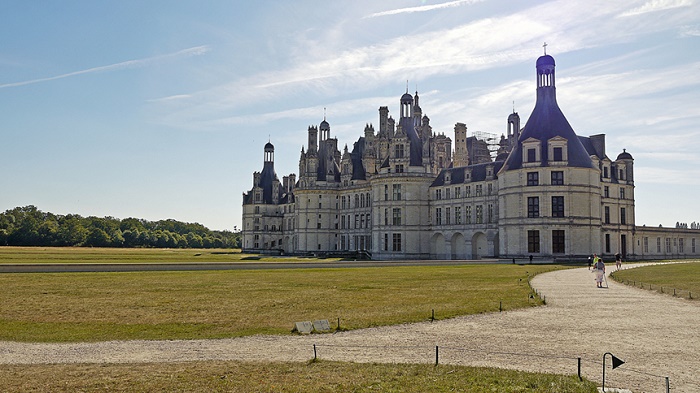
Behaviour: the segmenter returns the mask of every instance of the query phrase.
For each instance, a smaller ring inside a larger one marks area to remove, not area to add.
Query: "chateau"
[[[585,258],[594,253],[610,256],[619,252],[625,258],[680,258],[700,255],[700,229],[636,227],[635,222],[634,158],[624,150],[613,160],[607,156],[604,134],[582,137],[575,133],[556,101],[555,62],[552,56],[544,55],[536,61],[536,105],[522,129],[519,114],[514,112],[507,117],[507,132],[500,139],[493,159],[488,140],[467,135],[467,125],[456,122],[453,139],[434,132],[419,103],[418,93],[401,95],[398,121],[389,115],[388,106],[379,107],[378,131],[369,123],[350,151],[346,145],[341,153],[326,118],[317,126],[308,127],[308,145],[301,150],[298,177],[292,173],[279,181],[274,168],[274,145],[265,144],[263,170],[253,174],[253,188],[243,195],[243,251],[297,254],[339,255],[360,251],[380,260],[403,259],[468,259],[491,258]]]

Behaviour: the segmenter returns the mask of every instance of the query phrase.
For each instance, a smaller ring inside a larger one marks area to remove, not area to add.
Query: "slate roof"
[[[450,185],[459,184],[463,184],[482,181],[486,180],[486,170],[488,166],[493,166],[494,179],[497,179],[496,175],[503,165],[504,161],[497,161],[490,163],[484,163],[462,167],[443,169],[432,183],[430,187],[443,186],[445,185],[445,174],[450,173]],[[471,176],[469,180],[465,182],[465,169],[471,169]]]

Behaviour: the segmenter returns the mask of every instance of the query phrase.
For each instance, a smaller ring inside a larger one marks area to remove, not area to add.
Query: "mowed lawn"
[[[434,309],[436,319],[479,313],[533,306],[541,304],[537,298],[529,299],[531,290],[527,283],[530,276],[560,267],[531,265],[465,265],[461,266],[441,266],[215,271],[95,273],[29,273],[0,275],[0,340],[35,342],[69,342],[138,339],[188,339],[233,337],[257,334],[289,334],[296,321],[328,320],[335,329],[339,318],[341,330],[428,320]]]
[[[263,257],[258,255],[241,253],[239,249],[168,249],[146,248],[94,248],[72,247],[0,247],[0,264],[48,264],[71,263],[166,263],[189,262],[227,262],[264,261],[306,261],[310,259],[290,256],[280,257]],[[339,260],[337,258],[330,258],[323,261]]]
[[[449,392],[588,393],[597,392],[596,384],[587,380],[579,381],[575,375],[567,376],[549,374],[529,373],[511,370],[442,365],[390,364],[362,364],[320,361],[304,363],[183,362],[175,363],[127,364],[74,364],[3,366],[0,370],[0,379],[3,383],[3,391],[20,392],[36,391],[49,392],[192,392],[286,392],[290,393],[329,392]]]
[[[693,261],[685,263],[666,263],[623,270],[610,274],[614,279],[628,285],[632,285],[649,289],[649,284],[653,285],[650,289],[661,292],[661,288],[664,288],[664,293],[672,295],[674,287],[678,296],[687,297],[691,294],[693,299],[700,299],[700,261]]]

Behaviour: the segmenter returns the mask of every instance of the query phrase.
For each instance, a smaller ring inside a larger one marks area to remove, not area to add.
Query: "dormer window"
[[[557,136],[548,140],[548,149],[549,165],[565,165],[568,163],[567,144],[567,139]]]
[[[523,166],[526,167],[539,166],[541,160],[540,141],[534,138],[529,138],[522,142],[523,156],[522,154],[523,162]]]

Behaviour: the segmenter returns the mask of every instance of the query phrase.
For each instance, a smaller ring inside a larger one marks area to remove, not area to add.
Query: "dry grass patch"
[[[3,391],[12,392],[176,392],[376,392],[456,392],[571,392],[596,392],[596,384],[586,380],[581,382],[574,376],[530,373],[508,370],[441,365],[363,364],[320,361],[307,363],[273,363],[205,362],[157,364],[104,364],[6,366],[0,369],[0,379],[3,383]]]
[[[0,277],[0,339],[16,341],[53,341],[58,342],[136,339],[186,339],[234,337],[261,333],[288,334],[296,321],[328,319],[334,327],[341,318],[341,328],[352,329],[421,321],[430,318],[433,308],[437,319],[477,313],[498,311],[500,302],[504,310],[538,305],[538,301],[529,299],[528,277],[557,267],[530,265],[468,265],[464,266],[428,266],[359,268],[167,272],[6,274]]]

